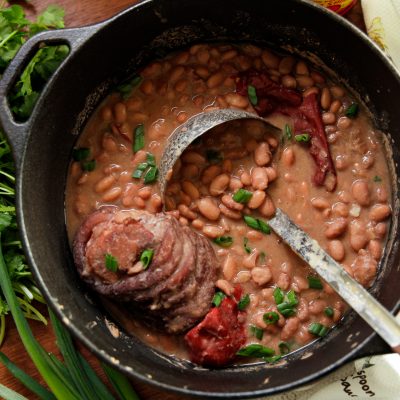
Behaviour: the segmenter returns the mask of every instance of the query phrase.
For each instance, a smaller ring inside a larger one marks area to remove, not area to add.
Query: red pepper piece
[[[185,341],[189,350],[190,359],[195,363],[206,366],[217,367],[225,365],[234,359],[236,352],[245,344],[246,338],[244,323],[244,318],[240,318],[244,313],[238,311],[237,304],[232,298],[224,298],[219,307],[212,308],[202,321],[185,335]],[[241,293],[235,293],[235,298],[238,294],[240,298]]]

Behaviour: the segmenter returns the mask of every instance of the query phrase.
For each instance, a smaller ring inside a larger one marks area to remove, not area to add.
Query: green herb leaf
[[[250,325],[250,333],[258,339],[258,340],[262,340],[264,332],[263,329],[260,328],[254,325]]]
[[[246,215],[245,214],[244,219],[245,223],[250,227],[256,230],[260,231],[265,234],[269,234],[271,233],[271,229],[267,223],[260,219],[257,219],[253,217]]]
[[[258,100],[256,90],[254,86],[250,85],[249,84],[247,89],[248,93],[248,97],[252,105],[254,106],[258,104]]]
[[[131,79],[117,86],[116,90],[120,93],[123,98],[125,99],[129,97],[134,88],[138,87],[141,83],[143,79],[141,76],[137,75]]]
[[[240,356],[259,358],[266,357],[270,357],[275,355],[275,351],[272,349],[264,346],[260,344],[251,344],[249,345],[244,347],[239,350],[236,354]]]
[[[217,244],[222,247],[226,247],[224,248],[230,247],[233,243],[233,238],[230,236],[221,236],[214,239],[213,238],[213,242]]]
[[[290,347],[289,343],[285,342],[281,341],[283,342],[279,342],[278,346],[282,355],[288,354],[290,351]]]
[[[285,124],[284,129],[284,138],[285,136],[287,140],[291,140],[292,138],[292,129],[289,124]]]
[[[334,312],[334,311],[332,307],[326,307],[324,310],[325,315],[331,318],[332,316],[333,318]]]
[[[154,250],[150,249],[146,249],[141,253],[140,260],[143,265],[143,269],[146,270],[149,266],[150,265],[153,258],[154,252]]]
[[[273,312],[268,312],[263,315],[263,320],[267,325],[271,324],[275,324],[279,320],[279,316],[278,313],[271,311]]]
[[[223,292],[219,291],[217,292],[216,292],[213,298],[212,303],[214,306],[219,307],[221,304],[223,300],[226,296]]]
[[[74,148],[72,152],[72,156],[75,161],[82,161],[88,158],[90,154],[90,149],[88,148],[83,147],[79,148]]]
[[[133,149],[134,153],[144,148],[145,144],[144,135],[145,135],[144,130],[144,126],[143,124],[139,124],[135,129],[134,134],[134,142]]]
[[[118,263],[117,259],[109,253],[106,253],[105,256],[105,265],[108,270],[112,272],[117,272],[119,266]]]
[[[357,103],[353,103],[346,109],[345,114],[346,116],[350,118],[355,118],[358,114],[359,110],[359,106]]]
[[[220,151],[213,149],[210,149],[206,150],[206,157],[209,163],[213,164],[217,164],[223,161],[223,156]]]
[[[146,184],[153,183],[157,180],[159,171],[158,172],[158,168],[154,166],[153,166],[149,168],[144,177],[144,183]]]
[[[381,177],[376,175],[375,177],[374,175],[373,181],[376,182],[382,182],[382,178]]]
[[[312,289],[316,289],[321,290],[323,289],[323,285],[320,279],[321,278],[319,278],[315,276],[310,275],[306,277],[308,278],[307,279],[309,284],[309,288]]]
[[[295,140],[298,142],[309,142],[311,138],[310,134],[306,133],[301,134],[295,135]]]
[[[250,298],[249,294],[246,294],[246,295],[242,297],[238,303],[238,308],[241,312],[242,311],[247,308],[247,307],[250,303]]]
[[[248,241],[250,240],[246,237],[244,237],[243,240],[244,250],[245,248],[246,253],[250,254],[252,251],[252,250],[248,245]]]
[[[93,158],[93,160],[82,162],[81,166],[84,171],[90,172],[94,170],[96,166],[96,162]]]
[[[241,188],[239,189],[238,189],[232,197],[235,202],[243,204],[247,204],[249,202],[253,195],[254,194],[250,191]]]

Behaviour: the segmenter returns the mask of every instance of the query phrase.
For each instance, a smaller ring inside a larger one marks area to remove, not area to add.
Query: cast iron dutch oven
[[[51,307],[73,333],[101,359],[115,366],[127,375],[175,392],[206,397],[235,398],[252,397],[276,393],[307,383],[332,371],[346,362],[363,355],[389,351],[366,324],[351,311],[341,324],[323,339],[288,356],[284,365],[268,365],[263,363],[236,366],[217,370],[209,370],[169,357],[147,347],[134,338],[122,334],[118,339],[111,335],[104,321],[105,314],[80,281],[73,265],[65,228],[64,195],[68,165],[77,136],[91,112],[113,84],[152,59],[175,49],[206,41],[244,41],[276,48],[290,46],[300,51],[314,54],[347,81],[364,99],[373,114],[377,127],[391,134],[392,154],[387,155],[392,166],[394,211],[388,243],[377,281],[372,290],[381,303],[393,312],[398,312],[400,281],[399,261],[398,192],[400,133],[400,76],[378,48],[363,34],[344,19],[303,0],[147,0],[102,23],[88,27],[41,33],[26,42],[1,80],[0,111],[1,122],[12,145],[17,166],[17,197],[20,227],[27,256],[39,286]],[[70,48],[70,54],[46,86],[28,123],[18,123],[13,120],[6,98],[7,94],[28,60],[43,43],[48,44],[67,44]]]

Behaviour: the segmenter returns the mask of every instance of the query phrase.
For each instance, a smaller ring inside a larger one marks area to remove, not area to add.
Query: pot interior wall
[[[400,98],[400,84],[398,78],[371,45],[352,33],[352,28],[304,1],[218,0],[164,0],[144,2],[109,22],[81,47],[56,74],[37,105],[19,182],[21,219],[29,256],[39,282],[50,303],[76,335],[101,357],[110,361],[127,373],[155,383],[164,388],[202,395],[206,392],[231,398],[273,393],[322,375],[352,356],[364,342],[371,339],[371,331],[360,318],[350,315],[342,326],[317,343],[290,355],[284,365],[272,366],[262,364],[236,367],[217,371],[195,368],[189,363],[164,356],[138,343],[136,339],[123,335],[118,338],[112,337],[104,322],[104,314],[79,281],[72,262],[65,229],[64,194],[68,163],[76,137],[93,108],[112,84],[159,54],[200,41],[246,41],[278,47],[290,45],[301,51],[314,53],[341,76],[366,100],[380,128],[391,133],[394,140],[394,160],[399,161],[400,115],[396,109],[394,97]],[[398,306],[398,243],[391,243],[390,255],[386,254],[388,267],[382,269],[375,289],[381,302],[391,310]],[[397,211],[391,233],[393,238],[398,237]],[[394,199],[398,198],[397,183],[393,182]]]

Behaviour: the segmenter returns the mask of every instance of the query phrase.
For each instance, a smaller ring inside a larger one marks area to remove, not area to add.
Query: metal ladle
[[[309,236],[292,221],[283,211],[278,208],[274,217],[269,220],[269,225],[291,248],[297,254],[321,276],[373,329],[377,333],[390,345],[394,352],[400,353],[400,325],[392,314],[386,309],[363,287],[348,274],[343,267],[321,248],[317,241]],[[184,151],[193,141],[213,128],[230,121],[248,119],[258,120],[266,124],[270,131],[281,132],[281,130],[255,114],[235,109],[222,109],[193,116],[175,130],[168,140],[159,165],[159,176],[160,192],[163,199],[168,179],[172,172],[173,167]]]

